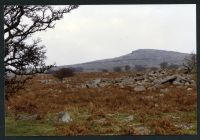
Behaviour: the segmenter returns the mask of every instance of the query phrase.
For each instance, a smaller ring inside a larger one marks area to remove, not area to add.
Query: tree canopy
[[[54,22],[63,18],[63,14],[68,13],[72,10],[78,7],[77,5],[70,5],[62,9],[55,10],[52,6],[34,5],[35,6],[25,5],[4,5],[4,28],[5,50],[5,54],[4,59],[5,71],[13,73],[17,75],[24,75],[37,73],[42,72],[52,66],[46,66],[44,60],[46,59],[44,46],[39,46],[40,39],[33,40],[32,43],[26,43],[27,39],[32,35],[37,32],[46,30],[48,28],[54,28],[55,24]]]
[[[28,75],[32,75],[38,73],[42,73],[50,68],[54,65],[46,65],[45,62],[46,57],[45,55],[46,51],[44,46],[38,44],[42,41],[39,39],[35,39],[30,42],[30,37],[37,32],[44,31],[49,28],[54,28],[55,24],[55,21],[62,19],[64,14],[69,12],[78,7],[78,5],[68,5],[63,8],[57,9],[51,6],[45,5],[4,5],[4,48],[5,52],[4,59],[4,64],[6,75],[11,74],[15,75],[15,80],[6,77],[6,87],[12,87],[10,84],[15,82],[15,86],[17,81],[16,76]],[[20,80],[23,84],[25,80],[23,77],[23,82]],[[10,93],[7,89],[6,94]],[[19,85],[16,87],[20,87]]]

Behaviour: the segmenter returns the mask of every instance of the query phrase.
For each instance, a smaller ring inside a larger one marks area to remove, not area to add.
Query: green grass
[[[9,136],[51,136],[55,135],[55,127],[53,125],[36,121],[27,121],[15,120],[11,117],[6,117],[5,120],[6,134],[4,135]]]
[[[83,110],[85,111],[79,111],[75,110],[70,112],[71,117],[72,115],[73,121],[66,125],[67,124],[56,124],[50,120],[49,119],[53,118],[55,114],[47,114],[47,115],[43,121],[37,121],[39,120],[31,121],[16,120],[11,116],[13,115],[10,115],[5,118],[6,128],[6,136],[49,136],[62,135],[63,132],[60,132],[60,133],[56,131],[56,127],[60,127],[61,126],[65,127],[69,127],[70,125],[77,124],[81,126],[87,124],[88,129],[92,132],[93,135],[105,134],[112,134],[116,135],[122,132],[123,132],[123,128],[129,127],[133,128],[145,125],[138,120],[139,115],[138,117],[135,113],[134,115],[134,119],[130,121],[125,121],[129,115],[133,115],[131,114],[121,113],[117,113],[109,115],[106,115],[105,120],[106,121],[111,121],[111,123],[106,124],[97,122],[103,117],[98,117],[93,120],[88,121],[87,119],[90,115],[89,111]],[[180,118],[178,118],[173,120],[172,122],[178,124],[182,124],[183,121],[187,124],[192,124],[192,127],[188,129],[182,129],[178,130],[177,134],[185,134],[192,135],[197,134],[197,131],[196,112],[192,111],[194,112],[185,112],[161,113],[160,117],[164,117],[165,116],[171,118],[171,116],[178,117]],[[153,115],[145,115],[145,119],[146,121],[155,120],[159,118],[159,114],[158,116]]]
[[[188,129],[184,129],[177,131],[182,135],[197,135],[197,122],[192,124],[192,128]]]
[[[182,135],[196,135],[197,133],[197,111],[191,111],[187,112],[180,112],[176,113],[178,112],[174,113],[162,113],[162,116],[169,116],[180,117],[174,120],[174,122],[178,124],[191,124],[192,126],[191,128],[187,129],[181,128],[183,129],[181,129],[176,132]]]

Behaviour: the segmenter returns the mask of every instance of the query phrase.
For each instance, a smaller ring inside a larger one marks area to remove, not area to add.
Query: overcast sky
[[[47,64],[51,64],[56,62],[56,65],[66,65],[86,62],[90,61],[116,57],[130,53],[135,50],[140,49],[156,49],[169,50],[188,53],[195,52],[196,50],[196,5],[189,4],[191,5],[181,4],[183,5],[97,5],[82,5],[78,8],[65,15],[63,19],[59,21],[57,21],[54,29],[49,29],[44,32],[37,33],[34,37],[40,37],[42,40],[42,44],[46,46]]]

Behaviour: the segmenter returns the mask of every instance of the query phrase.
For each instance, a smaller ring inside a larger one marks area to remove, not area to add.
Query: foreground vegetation
[[[62,81],[56,80],[52,75],[38,75],[27,83],[25,89],[21,90],[6,103],[6,135],[12,136],[25,135],[23,136],[34,135],[44,136],[55,135],[63,136],[68,135],[150,135],[191,134],[197,134],[197,116],[196,112],[197,106],[196,86],[191,90],[187,90],[186,88],[168,84],[163,85],[163,88],[167,88],[171,91],[167,93],[161,93],[159,89],[151,91],[140,92],[136,92],[130,87],[121,87],[112,85],[101,88],[78,88],[77,86],[86,81],[98,78],[115,78],[125,76],[132,76],[130,72],[120,72],[102,73],[79,73],[72,77],[67,78]],[[57,113],[63,111],[65,111],[69,113],[72,119],[72,121],[68,123],[58,123],[53,120]],[[37,118],[33,120],[21,120],[18,116],[24,114],[33,115],[37,114]],[[43,84],[39,81],[47,79],[54,82]],[[73,85],[72,87],[68,87],[69,83]]]

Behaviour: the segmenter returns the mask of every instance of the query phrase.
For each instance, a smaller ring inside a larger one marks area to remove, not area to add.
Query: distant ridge
[[[57,69],[65,67],[80,68],[80,67],[84,69],[82,70],[89,72],[100,71],[103,69],[109,70],[113,70],[114,67],[119,67],[117,66],[123,67],[127,65],[134,69],[135,65],[141,65],[147,67],[159,67],[159,64],[163,62],[168,62],[169,64],[182,65],[183,61],[184,58],[190,54],[186,53],[182,53],[173,51],[160,50],[152,49],[139,49],[137,50],[131,52],[131,53],[121,56],[109,59],[98,60],[84,63],[72,65],[69,65],[59,66],[55,68]]]

